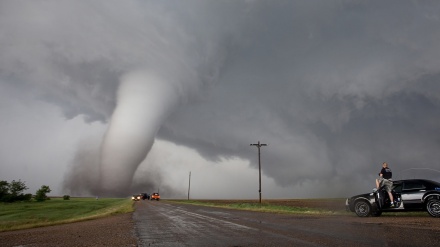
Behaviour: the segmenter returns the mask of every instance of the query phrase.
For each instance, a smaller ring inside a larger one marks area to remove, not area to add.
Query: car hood
[[[366,193],[353,196],[351,198],[365,197],[366,198],[373,196],[374,193],[372,192],[368,193]]]

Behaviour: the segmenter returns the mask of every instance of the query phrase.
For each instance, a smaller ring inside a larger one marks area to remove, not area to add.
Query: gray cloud
[[[250,161],[255,168],[256,149],[248,145],[259,140],[270,145],[263,148],[264,174],[280,187],[299,189],[306,185],[326,187],[325,192],[338,196],[372,185],[374,177],[383,161],[387,160],[397,176],[405,176],[405,170],[416,167],[438,169],[438,131],[440,103],[439,76],[439,4],[435,1],[334,1],[218,1],[213,2],[195,1],[77,1],[73,2],[29,1],[2,1],[0,9],[0,78],[3,88],[14,88],[14,92],[23,92],[21,97],[43,100],[60,107],[67,120],[82,115],[86,122],[100,121],[113,123],[117,117],[113,112],[118,105],[118,89],[126,76],[136,70],[157,75],[170,90],[168,96],[156,94],[152,85],[149,93],[158,97],[158,106],[140,107],[133,115],[133,122],[142,112],[147,121],[138,133],[146,138],[148,143],[142,149],[134,142],[130,144],[141,149],[126,177],[136,176],[135,169],[149,171],[138,164],[148,152],[156,138],[192,148],[210,162],[219,162],[226,158],[238,158]],[[155,174],[160,174],[160,169],[151,169],[161,160],[157,157],[145,165]],[[80,158],[89,150],[80,149],[74,163],[94,163]],[[309,188],[313,195],[318,196],[317,188]],[[155,182],[147,182],[146,187],[155,187]],[[434,173],[424,174],[433,178],[440,178]],[[95,144],[94,158],[100,157]],[[124,146],[117,151],[112,153],[124,153]],[[133,188],[139,189],[135,178]],[[114,174],[111,168],[106,173]]]

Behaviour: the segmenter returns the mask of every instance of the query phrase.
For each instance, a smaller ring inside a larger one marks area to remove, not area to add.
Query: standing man
[[[381,171],[380,171],[378,180],[377,178],[376,181],[376,186],[378,190],[381,185],[384,185],[385,189],[388,193],[391,203],[390,207],[394,207],[394,199],[392,193],[391,194],[393,184],[391,179],[392,177],[392,172],[387,163],[385,162],[383,162]]]

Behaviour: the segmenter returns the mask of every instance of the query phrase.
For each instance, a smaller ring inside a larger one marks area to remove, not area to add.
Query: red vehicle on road
[[[151,200],[155,200],[159,201],[160,200],[160,196],[159,193],[152,193],[151,198]]]

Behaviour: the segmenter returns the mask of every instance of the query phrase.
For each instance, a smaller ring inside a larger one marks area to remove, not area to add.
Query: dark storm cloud
[[[439,117],[439,63],[436,58],[440,49],[436,41],[440,36],[438,9],[438,2],[364,2],[350,1],[326,3],[317,1],[299,2],[289,1],[282,4],[268,4],[254,10],[258,14],[250,15],[240,40],[232,50],[219,82],[202,103],[182,107],[164,127],[160,134],[171,140],[180,140],[195,147],[203,154],[213,159],[223,155],[240,155],[250,160],[255,160],[255,150],[249,150],[248,144],[260,140],[270,145],[262,150],[266,165],[263,170],[283,186],[301,183],[306,180],[345,182],[359,180],[366,184],[374,177],[381,162],[385,160],[392,164],[397,176],[409,176],[400,172],[411,167],[438,167],[437,145]],[[205,123],[202,127],[193,121]]]
[[[388,161],[397,176],[405,176],[403,171],[416,167],[437,168],[440,102],[439,66],[440,4],[435,1],[334,1],[92,1],[59,2],[45,1],[2,1],[0,12],[0,80],[60,107],[68,120],[81,113],[87,121],[117,122],[117,116],[133,116],[133,122],[146,126],[136,132],[148,139],[135,156],[144,157],[152,147],[155,136],[182,145],[194,148],[208,160],[237,157],[249,160],[256,167],[256,149],[248,145],[259,140],[270,145],[263,148],[263,172],[281,186],[300,186],[306,184],[337,188],[333,195],[341,195],[346,184],[357,180],[360,187],[371,184],[383,161]],[[111,116],[116,106],[125,104],[118,98],[132,98],[117,90],[133,72],[142,74],[138,83],[144,86],[148,96],[139,99],[155,99],[155,107],[145,107],[126,104],[126,110]],[[141,158],[136,158],[125,177],[132,177]],[[109,151],[103,153],[124,153],[121,146],[119,152]],[[154,82],[143,83],[154,77]],[[105,176],[111,177],[111,168]]]

